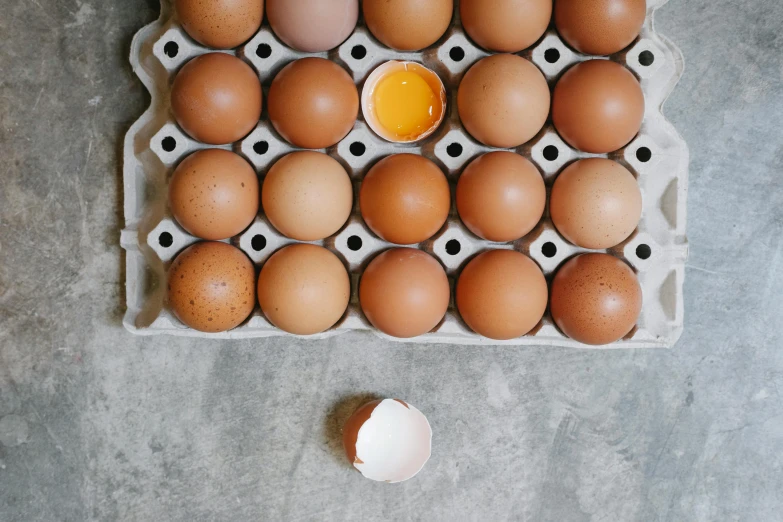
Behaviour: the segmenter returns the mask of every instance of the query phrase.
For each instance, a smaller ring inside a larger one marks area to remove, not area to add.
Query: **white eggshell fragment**
[[[432,431],[426,418],[417,408],[397,399],[385,399],[367,404],[356,412],[346,424],[344,431],[346,452],[355,468],[368,479],[393,483],[405,481],[416,475],[423,467],[431,455],[431,443]]]

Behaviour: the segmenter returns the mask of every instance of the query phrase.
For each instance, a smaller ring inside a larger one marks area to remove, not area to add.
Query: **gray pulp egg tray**
[[[133,41],[130,56],[133,68],[151,94],[151,105],[128,132],[124,143],[124,226],[120,243],[126,251],[126,312],[123,323],[130,332],[142,335],[164,334],[196,337],[251,338],[291,335],[270,325],[258,307],[247,321],[230,332],[207,334],[185,327],[166,306],[166,270],[178,252],[198,240],[179,227],[167,207],[167,183],[174,168],[184,156],[207,145],[192,140],[179,129],[170,111],[169,90],[177,70],[191,58],[212,51],[195,43],[178,25],[170,0],[163,0],[160,19],[138,31]],[[683,58],[678,48],[654,30],[653,12],[668,0],[648,0],[648,15],[640,37],[626,50],[610,57],[629,68],[639,78],[647,101],[641,132],[627,147],[607,156],[621,162],[637,176],[643,196],[643,214],[636,233],[609,252],[626,260],[637,271],[643,292],[643,308],[636,328],[625,338],[603,348],[648,348],[673,346],[683,330],[683,278],[688,249],[685,225],[689,153],[686,143],[662,114],[662,106],[683,73]],[[449,92],[446,121],[431,137],[413,146],[391,144],[374,135],[360,115],[352,131],[337,145],[325,151],[342,163],[354,180],[356,195],[364,175],[379,158],[404,151],[421,154],[440,165],[454,187],[461,171],[473,158],[492,149],[478,143],[462,128],[456,109],[456,91],[464,71],[488,53],[471,43],[456,21],[435,46],[416,53],[400,53],[380,45],[360,22],[353,34],[338,48],[327,53],[309,54],[295,52],[278,41],[267,25],[235,52],[257,71],[266,91],[277,71],[295,59],[313,55],[331,59],[347,69],[361,90],[363,81],[380,63],[395,59],[421,62],[439,74]],[[417,246],[442,262],[452,284],[467,261],[478,252],[497,248],[514,249],[532,257],[549,279],[565,260],[586,250],[570,244],[558,234],[546,212],[535,231],[515,242],[498,244],[484,241],[471,234],[461,223],[453,206],[449,221],[433,238]],[[349,221],[338,234],[319,243],[337,254],[351,273],[352,293],[348,311],[333,328],[312,338],[321,338],[354,330],[369,330],[393,340],[373,328],[362,314],[357,297],[358,280],[365,266],[377,253],[394,246],[376,237],[362,222],[357,203]],[[404,341],[481,345],[538,345],[587,347],[560,334],[548,313],[529,335],[507,341],[494,341],[475,334],[462,322],[452,301],[445,319],[430,333]],[[579,152],[564,144],[549,120],[541,132],[528,143],[513,150],[536,163],[550,188],[557,174],[571,161],[593,155]],[[277,135],[267,118],[266,109],[257,127],[243,141],[224,147],[245,156],[262,176],[274,162],[295,148]],[[592,58],[573,52],[551,27],[537,44],[520,54],[538,65],[552,88],[561,74],[572,64]],[[279,248],[294,241],[282,236],[260,214],[245,232],[229,241],[248,255],[258,267]]]

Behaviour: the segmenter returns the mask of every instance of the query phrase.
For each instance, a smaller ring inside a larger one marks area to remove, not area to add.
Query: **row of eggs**
[[[490,51],[512,53],[521,51],[531,46],[543,35],[553,17],[556,28],[565,41],[575,49],[585,54],[606,55],[616,53],[629,45],[638,35],[645,20],[646,0],[556,0],[534,0],[461,0],[459,10],[461,23],[469,37],[478,45]],[[271,27],[278,38],[291,48],[304,52],[323,52],[337,47],[353,32],[359,17],[359,0],[217,0],[207,2],[200,0],[174,0],[180,23],[189,35],[204,46],[220,49],[231,49],[243,44],[255,34],[261,26],[265,11]],[[400,51],[417,51],[433,45],[446,31],[451,24],[454,8],[454,0],[361,0],[361,6],[365,23],[372,34],[384,45]]]
[[[458,277],[455,290],[456,307],[464,323],[480,336],[500,340],[513,339],[529,333],[541,320],[548,306],[554,321],[564,334],[582,343],[598,345],[617,341],[633,330],[641,310],[642,293],[636,274],[625,262],[609,254],[599,253],[582,254],[570,259],[560,267],[549,286],[539,266],[527,256],[514,250],[496,249],[483,252],[470,260]],[[232,329],[246,320],[258,303],[265,317],[277,328],[296,335],[313,335],[331,328],[342,318],[349,304],[351,286],[349,274],[340,259],[328,249],[314,244],[300,243],[282,247],[263,264],[257,279],[254,265],[241,250],[227,243],[206,241],[189,246],[174,259],[168,274],[168,300],[173,313],[187,326],[205,332],[219,332]],[[428,333],[443,320],[449,305],[451,294],[447,275],[438,261],[426,252],[414,248],[398,247],[383,251],[366,266],[359,281],[359,304],[366,319],[378,330],[394,337],[411,338]]]
[[[591,60],[579,63],[568,69],[558,81],[551,94],[545,77],[531,61],[512,54],[498,54],[481,59],[468,70],[460,82],[457,94],[457,110],[464,129],[479,142],[494,148],[513,148],[528,142],[540,132],[550,114],[556,130],[568,144],[587,153],[610,153],[628,144],[639,131],[644,115],[644,96],[640,83],[630,71],[618,63],[607,60]],[[239,58],[223,53],[209,53],[190,60],[177,74],[171,89],[171,105],[174,116],[181,128],[194,139],[211,145],[224,145],[241,140],[256,127],[262,114],[263,98],[261,83],[252,68]],[[268,117],[278,134],[294,146],[307,149],[324,149],[335,145],[351,131],[358,116],[360,100],[358,91],[349,74],[340,65],[322,58],[310,57],[297,60],[284,67],[272,81],[267,98]],[[442,83],[435,73],[418,63],[392,61],[379,66],[365,84],[362,96],[362,110],[368,125],[381,137],[391,142],[408,143],[420,140],[434,132],[444,119],[447,95]]]
[[[295,151],[281,158],[268,171],[261,185],[253,168],[240,155],[221,149],[205,149],[194,153],[183,160],[174,171],[169,186],[169,206],[175,219],[190,235],[209,240],[222,240],[238,235],[252,223],[259,211],[259,203],[271,225],[286,237],[300,241],[317,241],[335,235],[348,220],[354,205],[353,185],[347,172],[337,160],[318,151]],[[550,215],[556,229],[571,243],[591,250],[612,248],[628,238],[639,224],[642,208],[642,196],[634,175],[619,163],[605,158],[585,158],[571,164],[555,179],[550,196]],[[442,170],[432,161],[422,156],[402,153],[389,156],[376,163],[364,177],[359,192],[359,209],[365,224],[381,239],[399,245],[419,244],[433,237],[447,221],[451,205],[450,186]],[[547,196],[543,178],[531,161],[511,151],[493,151],[475,158],[463,171],[456,186],[456,210],[464,225],[479,238],[494,242],[510,242],[522,238],[534,229],[543,216]]]

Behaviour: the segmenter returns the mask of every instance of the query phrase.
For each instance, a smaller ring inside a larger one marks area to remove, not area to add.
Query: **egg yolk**
[[[436,124],[439,118],[441,101],[432,88],[419,74],[406,70],[395,72],[381,79],[374,92],[374,101],[375,111],[381,126],[401,140],[414,139],[424,133]]]

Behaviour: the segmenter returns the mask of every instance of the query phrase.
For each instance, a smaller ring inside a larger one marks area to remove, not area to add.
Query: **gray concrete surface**
[[[294,520],[761,521],[780,520],[783,509],[783,258],[783,36],[783,3],[776,1],[674,0],[657,15],[658,28],[683,48],[688,70],[665,110],[692,147],[688,230],[692,247],[686,283],[686,331],[672,351],[590,351],[397,345],[361,333],[313,343],[286,340],[219,342],[134,337],[123,331],[123,254],[119,246],[121,186],[118,167],[121,137],[149,100],[126,62],[132,33],[158,15],[155,0],[0,0],[0,521],[51,520]],[[343,463],[339,440],[340,422],[365,398],[373,394],[407,399],[428,415],[434,430],[433,459],[415,480],[395,486],[367,482]]]

